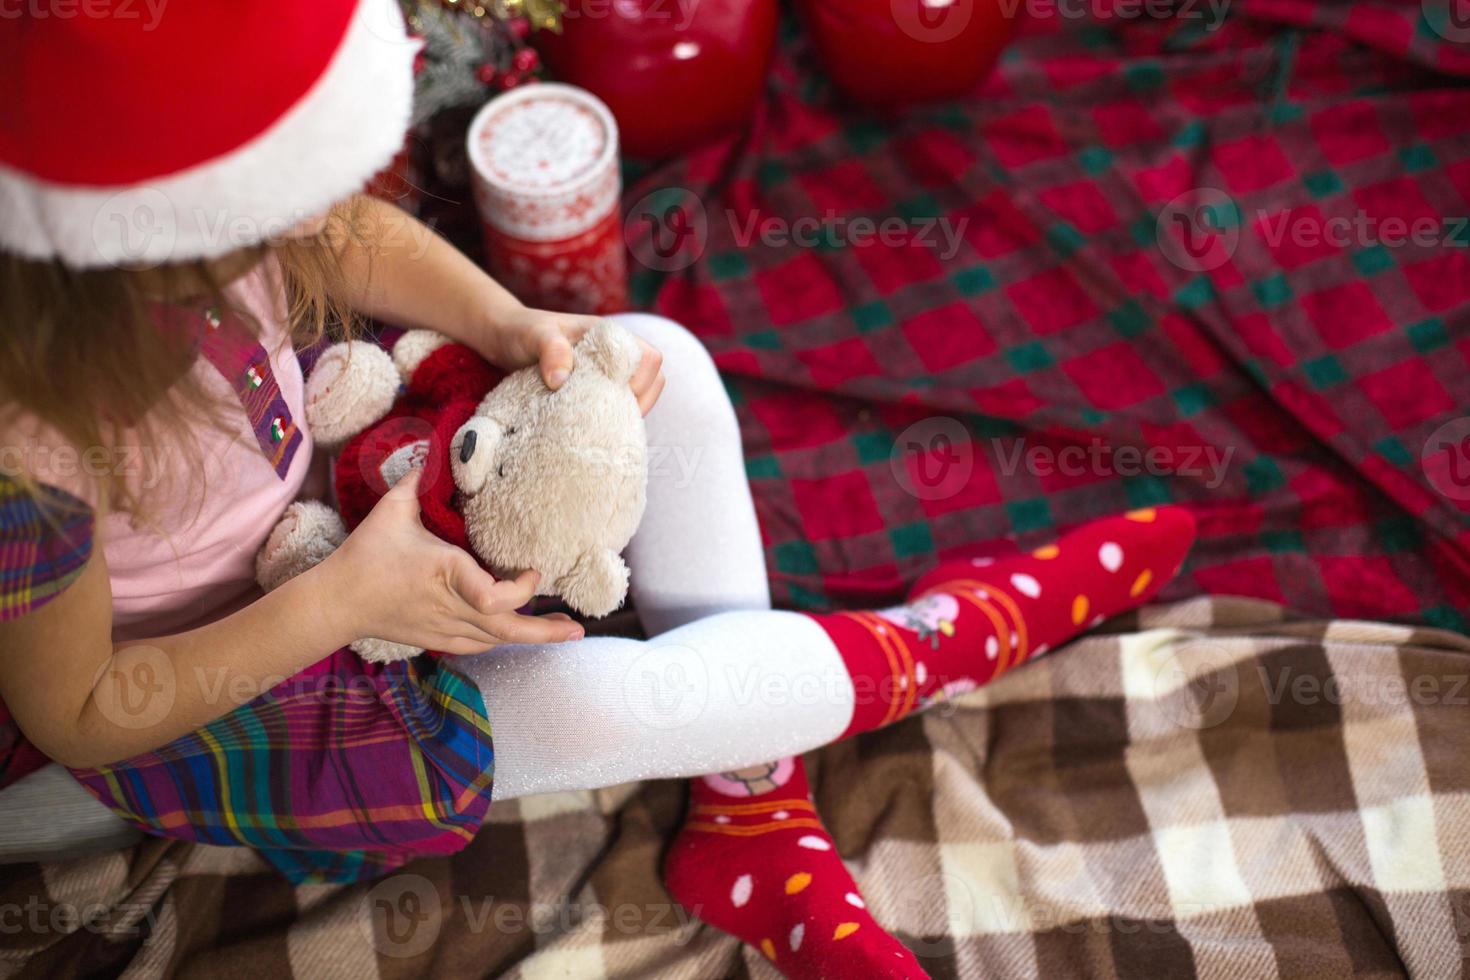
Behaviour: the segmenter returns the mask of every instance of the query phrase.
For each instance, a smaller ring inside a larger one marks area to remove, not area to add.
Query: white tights
[[[729,398],[705,349],[690,333],[668,319],[632,313],[616,319],[663,351],[667,386],[648,419],[650,477],[646,515],[628,550],[633,596],[649,641],[594,637],[570,645],[508,646],[455,662],[483,691],[496,748],[495,799],[606,786],[640,779],[686,777],[741,768],[816,748],[840,736],[851,716],[855,693],[840,656],[820,626],[803,615],[771,610],[761,540],[744,467],[740,434]]]

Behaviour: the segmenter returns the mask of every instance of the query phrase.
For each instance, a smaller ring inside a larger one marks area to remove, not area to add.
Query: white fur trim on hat
[[[420,43],[408,37],[396,0],[362,0],[331,62],[306,95],[258,137],[221,157],[170,175],[122,187],[84,188],[54,184],[0,165],[0,247],[33,259],[58,259],[69,267],[146,266],[224,255],[241,248],[281,238],[288,229],[362,189],[372,176],[389,164],[404,142],[414,97],[412,63]]]

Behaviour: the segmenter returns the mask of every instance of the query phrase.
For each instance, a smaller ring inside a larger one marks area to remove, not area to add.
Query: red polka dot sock
[[[801,758],[788,758],[773,763],[691,781],[691,805],[685,824],[666,858],[664,878],[671,895],[701,919],[759,949],[783,975],[794,980],[865,978],[927,978],[912,954],[872,919],[856,886],[814,809]]]
[[[1160,507],[1091,522],[1034,551],[1003,558],[976,558],[946,561],[919,580],[906,605],[886,610],[815,616],[840,651],[853,682],[857,703],[844,737],[887,725],[934,703],[974,689],[1031,658],[1047,652],[1103,620],[1146,603],[1178,572],[1196,535],[1194,517],[1179,507]]]

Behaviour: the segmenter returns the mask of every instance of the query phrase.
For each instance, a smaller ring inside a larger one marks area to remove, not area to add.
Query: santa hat
[[[273,239],[363,187],[401,148],[409,122],[417,41],[408,38],[396,0],[232,0],[228,3],[193,2],[81,5],[67,11],[35,8],[0,28],[0,248],[33,259],[56,259],[70,266],[145,265],[213,257]]]

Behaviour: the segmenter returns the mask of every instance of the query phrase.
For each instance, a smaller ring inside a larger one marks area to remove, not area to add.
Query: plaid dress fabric
[[[292,882],[347,881],[373,877],[421,855],[454,853],[473,838],[488,809],[493,775],[492,737],[478,688],[431,657],[385,666],[367,664],[346,648],[209,725],[158,750],[97,770],[73,770],[79,781],[116,812],[150,832],[200,843],[243,845],[256,849]]]
[[[33,492],[19,481],[0,474],[0,621],[18,617],[44,605],[67,588],[80,575],[92,552],[93,513],[84,504],[55,487],[40,486]],[[0,701],[0,788],[45,765],[46,758],[23,738],[5,706]]]
[[[121,816],[154,834],[202,843],[253,847],[293,882],[347,881],[376,876],[419,855],[453,853],[473,838],[488,810],[494,758],[490,726],[479,691],[470,681],[428,656],[406,663],[372,666],[345,648],[194,733],[148,753],[103,768],[72,771],[84,786]],[[65,523],[47,523],[36,502],[11,482],[0,481],[0,608],[7,617],[34,609],[61,592],[79,573],[91,552],[92,516],[85,508],[72,508]],[[303,439],[277,384],[265,349],[230,314],[205,311],[200,354],[230,383],[240,400],[260,451],[283,480]],[[139,724],[169,710],[177,680],[167,659],[144,657],[117,680],[125,691],[120,708]],[[0,764],[8,782],[44,761],[24,739],[0,704]]]
[[[93,513],[84,504],[57,488],[41,485],[34,494],[20,481],[0,475],[0,621],[18,617],[40,607],[65,590],[82,571],[92,552]]]
[[[881,117],[849,107],[826,85],[799,24],[791,23],[753,130],[654,169],[635,170],[626,195],[637,299],[696,330],[714,353],[736,402],[778,602],[821,609],[887,601],[949,550],[1011,535],[1043,541],[1061,524],[1168,501],[1195,509],[1202,538],[1167,598],[1207,592],[1255,596],[1321,615],[1388,617],[1464,630],[1470,601],[1470,250],[1470,53],[1446,3],[1236,0],[1216,22],[1207,4],[1022,4],[1022,29],[981,92],[968,100]],[[913,490],[949,468],[952,486]]]

